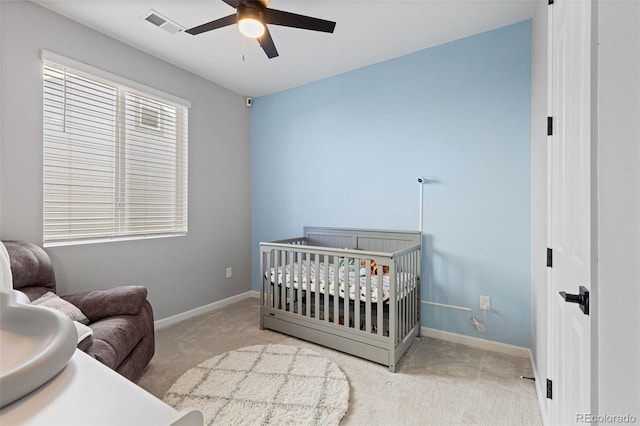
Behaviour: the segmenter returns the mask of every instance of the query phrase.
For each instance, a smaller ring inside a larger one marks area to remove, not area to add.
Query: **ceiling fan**
[[[279,55],[266,24],[277,25],[324,32],[333,33],[336,24],[335,22],[297,14],[268,8],[269,0],[221,0],[237,9],[237,13],[192,28],[185,31],[190,34],[195,35],[237,23],[241,33],[251,38],[256,38],[270,60]]]

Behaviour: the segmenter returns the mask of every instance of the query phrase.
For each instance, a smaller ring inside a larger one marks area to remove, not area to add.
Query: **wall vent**
[[[142,19],[162,29],[171,34],[175,34],[183,30],[181,26],[154,10],[152,9],[142,16]]]

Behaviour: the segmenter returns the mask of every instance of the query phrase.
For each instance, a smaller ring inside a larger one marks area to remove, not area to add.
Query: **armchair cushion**
[[[146,298],[147,294],[146,288],[137,286],[124,286],[100,291],[89,291],[60,297],[60,301],[66,301],[78,308],[89,320],[90,333],[85,329],[78,333],[80,341],[77,348],[134,382],[142,373],[153,356],[155,348],[153,312],[152,306]],[[47,253],[40,247],[31,243],[20,241],[3,241],[8,254],[14,289],[19,290],[26,294],[31,301],[36,300],[48,292],[56,293],[56,283],[52,263]]]
[[[56,309],[67,315],[71,319],[85,325],[89,324],[89,320],[80,309],[52,292],[48,292],[37,299],[31,302],[31,304],[36,305],[44,306]]]
[[[140,315],[132,316],[124,315],[109,317],[91,324],[93,332],[93,345],[87,353],[106,365],[113,369],[117,369],[130,354],[131,352],[144,337],[150,335],[150,328],[154,322],[149,322],[147,312],[141,312]]]
[[[56,282],[53,267],[50,259],[46,252],[40,247],[34,244],[22,241],[3,241],[10,258],[10,268],[12,273],[13,283],[13,288],[21,291],[27,295],[31,301],[38,298],[48,291],[56,293]]]
[[[123,315],[136,315],[140,312],[147,296],[147,291],[145,287],[139,286],[121,286],[105,290],[91,291],[62,296],[62,298],[79,308],[87,317],[92,323],[105,318]]]

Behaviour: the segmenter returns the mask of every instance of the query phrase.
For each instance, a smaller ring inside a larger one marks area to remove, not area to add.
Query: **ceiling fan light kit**
[[[237,13],[185,30],[192,36],[237,23],[241,33],[250,38],[256,38],[269,60],[279,55],[266,24],[270,24],[323,32],[333,33],[336,24],[335,22],[268,8],[268,0],[221,0],[237,10]]]
[[[262,36],[265,31],[265,27],[262,21],[262,12],[257,8],[240,4],[238,8],[237,15],[238,28],[243,35],[252,38],[257,38]]]

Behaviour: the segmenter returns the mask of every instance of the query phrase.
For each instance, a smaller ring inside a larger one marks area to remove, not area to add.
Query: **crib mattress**
[[[328,279],[325,281],[325,264],[320,262],[317,275],[315,263],[310,263],[309,268],[305,262],[301,263],[289,264],[270,269],[270,282],[284,285],[288,288],[301,289],[305,291],[318,292],[322,294],[326,292],[333,296],[344,298],[348,288],[348,296],[350,300],[356,300],[356,293],[362,302],[367,302],[367,280],[364,268],[357,270],[349,270],[348,279],[345,279],[344,268],[338,268],[338,275],[334,271],[334,264],[328,264]],[[401,272],[396,274],[398,288],[403,290],[398,292],[400,298],[415,287],[416,275],[411,273]],[[370,299],[372,303],[378,303],[378,287],[379,277],[371,274]],[[390,276],[388,272],[383,275],[382,284],[382,302],[388,301],[390,292]]]

